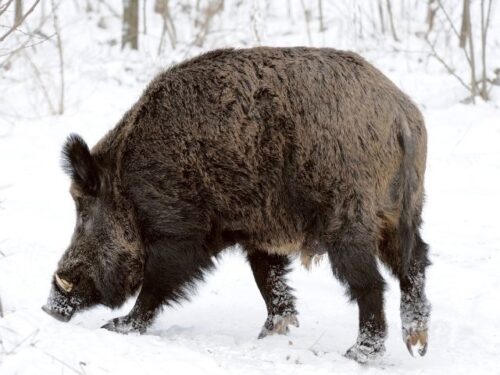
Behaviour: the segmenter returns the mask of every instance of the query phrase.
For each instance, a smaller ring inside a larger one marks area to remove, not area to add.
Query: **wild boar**
[[[127,298],[139,292],[135,305],[128,315],[112,320],[103,327],[116,332],[145,331],[162,307],[183,299],[214,265],[213,259],[226,248],[239,244],[243,248],[269,313],[259,336],[287,332],[289,325],[298,325],[295,299],[286,279],[292,257],[299,256],[307,266],[315,256],[327,253],[333,273],[347,288],[351,299],[359,306],[359,335],[346,356],[361,362],[383,355],[386,326],[383,305],[384,282],[377,265],[377,256],[400,281],[403,340],[410,351],[417,345],[422,356],[426,351],[430,305],[425,296],[425,271],[428,264],[428,247],[420,235],[427,137],[423,118],[415,104],[378,70],[355,53],[325,48],[260,48],[215,50],[172,67],[158,75],[116,126],[90,150],[82,138],[71,134],[63,148],[63,163],[72,180],[70,191],[76,205],[77,219],[73,237],[54,274],[51,292],[44,311],[66,322],[78,311],[100,304],[113,308],[121,306]]]

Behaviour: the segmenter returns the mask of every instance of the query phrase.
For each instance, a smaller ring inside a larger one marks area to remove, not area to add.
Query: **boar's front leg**
[[[204,273],[214,267],[211,256],[205,252],[200,244],[195,241],[185,241],[160,240],[148,247],[144,273],[143,285],[133,308],[128,315],[113,319],[106,324],[102,328],[121,333],[138,332],[143,334],[152,323],[158,312],[164,304],[169,305],[187,297],[187,294],[197,281],[203,280]]]
[[[262,338],[270,334],[284,334],[288,332],[288,325],[293,325],[298,327],[297,312],[295,308],[295,298],[292,294],[292,288],[288,286],[286,279],[286,275],[289,271],[290,265],[290,260],[288,256],[273,254],[269,254],[263,251],[250,249],[247,248],[248,258],[255,280],[266,304],[268,315],[263,327],[258,338]]]

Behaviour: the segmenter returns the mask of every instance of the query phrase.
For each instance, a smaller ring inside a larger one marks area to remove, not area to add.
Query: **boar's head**
[[[70,192],[75,202],[77,215],[75,229],[69,246],[60,260],[52,281],[52,286],[47,303],[42,309],[57,319],[68,322],[75,312],[100,304],[113,308],[119,306],[139,288],[142,280],[144,257],[134,216],[133,208],[121,192],[119,178],[113,175],[104,161],[91,154],[88,147],[81,137],[72,134],[67,140],[62,153],[63,168],[70,176],[72,180]]]

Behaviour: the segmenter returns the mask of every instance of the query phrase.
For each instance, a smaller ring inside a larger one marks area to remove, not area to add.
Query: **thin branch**
[[[167,22],[168,20],[168,25],[166,26],[170,26],[167,29],[171,43],[172,48],[175,49],[176,47],[177,41],[177,37],[176,30],[173,18],[172,18],[170,10],[166,13]]]
[[[28,32],[25,33],[27,37],[23,42],[18,42],[19,46],[15,49],[6,53],[0,53],[0,57],[8,56],[0,63],[0,68],[4,67],[15,58],[20,51],[36,46],[50,39],[56,34],[46,35],[39,30],[42,28],[50,17],[50,14],[45,16],[41,17],[40,22],[36,29],[30,31],[29,25],[26,25]],[[41,40],[34,42],[32,41],[36,35],[40,36]],[[43,2],[42,5],[42,12],[43,10]]]
[[[121,18],[121,15],[106,1],[101,1],[101,2],[110,12],[114,17]]]
[[[441,0],[438,0],[438,4],[441,9],[445,15],[451,27],[455,34],[459,39],[460,41],[460,35],[449,15],[442,3]],[[466,58],[470,66],[472,63],[471,58],[468,53],[466,49],[467,48],[462,48],[464,52]]]
[[[0,7],[0,16],[6,11],[14,0],[11,0],[7,1],[4,5]]]
[[[488,8],[487,13],[486,21],[485,26],[485,35],[489,28],[490,18],[491,14],[492,0],[489,0]]]
[[[448,13],[444,7],[441,1],[442,0],[438,0],[438,4],[448,21],[452,29],[456,36],[460,39],[460,34],[456,28]]]
[[[165,35],[168,34],[172,49],[176,49],[177,40],[177,36],[174,22],[171,16],[171,12],[169,6],[169,0],[157,0],[155,7],[155,11],[161,15],[162,19],[162,31],[158,48],[158,56],[162,55],[165,39]]]
[[[38,334],[40,331],[40,329],[38,327],[37,329],[20,341],[10,350],[7,353],[6,351],[6,355],[10,355],[14,353],[17,348],[18,348],[24,344],[24,343],[30,339],[34,339]]]
[[[394,22],[392,11],[392,9],[391,0],[386,0],[387,9],[388,13],[388,19],[389,17],[391,31],[393,38],[396,42],[399,42],[399,39],[396,32]]]
[[[35,345],[32,346],[39,350],[44,354],[51,358],[53,360],[57,362],[76,373],[76,374],[83,375],[86,373],[77,369],[67,363],[56,357],[50,353],[42,349]],[[80,365],[82,364],[81,362]]]
[[[42,92],[48,104],[50,112],[53,114],[56,113],[56,112],[49,94],[44,82],[41,76],[42,75],[40,71],[34,62],[30,58],[28,53],[25,53],[25,56],[28,62],[34,71],[35,77],[38,81],[42,90]]]
[[[9,31],[7,31],[4,35],[0,37],[0,42],[2,42],[21,25],[28,16],[32,13],[36,6],[40,1],[41,0],[35,0],[35,1],[31,8],[16,22],[14,24]]]
[[[32,39],[27,39],[21,46],[9,52],[4,54],[0,54],[0,57],[13,55],[20,51],[20,50],[33,47],[45,42],[46,41],[51,39],[55,34],[54,32],[54,34],[43,37],[45,38],[31,44],[27,44],[32,41],[30,40]],[[10,56],[9,58],[0,63],[0,67],[4,66],[7,61],[10,60]]]
[[[437,53],[433,44],[428,41],[430,40],[426,39],[425,40],[430,47],[432,51],[432,56],[436,58],[446,69],[449,73],[457,79],[462,85],[464,87],[470,92],[472,92],[472,88],[464,82],[462,78],[457,74],[455,72]]]

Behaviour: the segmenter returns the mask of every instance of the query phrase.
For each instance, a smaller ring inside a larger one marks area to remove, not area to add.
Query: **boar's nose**
[[[74,297],[70,298],[69,296],[63,294],[54,286],[52,286],[47,302],[43,307],[42,305],[42,310],[51,316],[60,321],[66,322],[70,320],[74,313],[78,305],[78,300]]]
[[[54,318],[58,320],[63,322],[67,322],[71,319],[71,315],[64,315],[61,313],[51,309],[46,305],[45,305],[41,307],[42,310]]]

